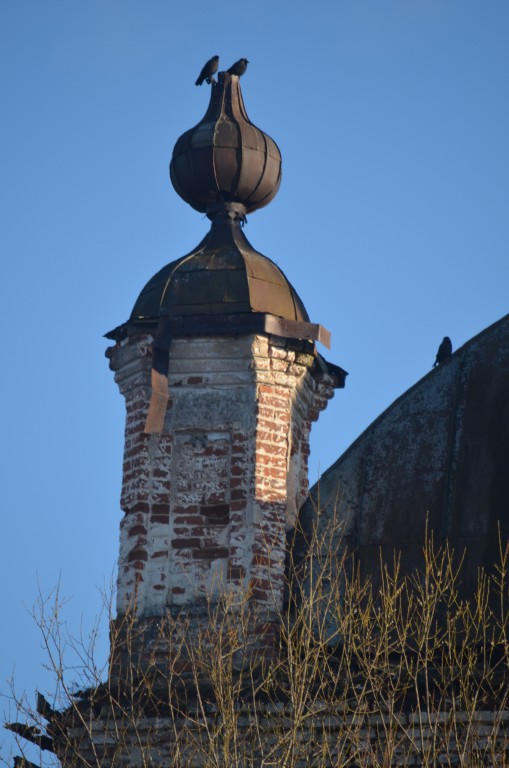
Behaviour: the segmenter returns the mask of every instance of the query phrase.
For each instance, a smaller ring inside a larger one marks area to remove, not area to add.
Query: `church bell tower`
[[[335,389],[344,385],[344,370],[325,362],[316,349],[317,340],[328,346],[329,334],[319,325],[311,323],[302,301],[280,268],[248,243],[243,228],[247,215],[271,202],[281,182],[281,153],[273,140],[248,120],[238,77],[224,72],[212,83],[210,103],[204,118],[176,141],[169,172],[175,190],[188,204],[211,220],[210,232],[193,251],[162,268],[144,287],[127,322],[106,335],[116,343],[106,351],[116,381],[126,402],[125,446],[121,504],[123,511],[118,568],[117,624],[127,613],[134,614],[143,630],[143,653],[154,653],[154,630],[165,616],[186,617],[190,635],[200,632],[211,604],[225,596],[241,595],[256,609],[258,642],[269,648],[274,643],[284,598],[286,532],[291,529],[308,490],[307,468],[310,429]]]

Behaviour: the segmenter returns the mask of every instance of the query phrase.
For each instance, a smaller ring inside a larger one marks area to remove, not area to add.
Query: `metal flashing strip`
[[[161,317],[158,328],[158,336],[164,344],[173,337],[181,336],[210,335],[235,335],[249,333],[265,333],[287,338],[315,341],[319,341],[329,350],[331,336],[329,331],[318,324],[289,320],[266,313],[251,313],[233,314],[195,315],[186,315]]]
[[[151,384],[152,390],[144,430],[145,433],[161,433],[163,429],[169,397],[168,379],[166,375],[158,372],[154,365],[151,372]]]

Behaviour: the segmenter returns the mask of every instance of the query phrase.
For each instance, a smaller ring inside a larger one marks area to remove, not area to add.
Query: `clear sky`
[[[162,265],[190,251],[206,233],[209,224],[175,195],[168,178],[168,164],[177,136],[200,120],[208,103],[208,88],[193,86],[203,63],[217,52],[225,69],[243,55],[251,61],[241,84],[249,118],[276,140],[283,154],[283,183],[275,201],[249,218],[246,233],[253,246],[279,264],[303,299],[311,318],[332,331],[332,349],[324,355],[350,372],[345,390],[339,391],[313,432],[311,480],[328,467],[377,415],[429,370],[442,337],[449,334],[455,349],[508,312],[509,256],[509,3],[505,0],[259,0],[255,3],[107,0],[3,0],[0,4],[1,307],[3,311],[2,440],[2,512],[0,689],[14,669],[19,688],[33,701],[36,686],[50,695],[53,686],[29,611],[39,588],[45,596],[60,579],[62,594],[69,598],[62,615],[74,631],[90,627],[102,604],[97,588],[111,580],[117,556],[124,406],[104,357],[104,333],[126,320],[143,285]],[[7,756],[11,741],[0,733],[0,747]],[[98,649],[106,656],[105,638]]]

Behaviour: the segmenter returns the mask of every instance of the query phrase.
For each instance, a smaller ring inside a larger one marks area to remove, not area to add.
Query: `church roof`
[[[238,77],[221,71],[218,76],[218,82],[212,82],[209,107],[201,121],[194,127],[185,132],[176,142],[170,165],[170,177],[175,190],[187,203],[200,212],[208,213],[213,206],[224,201],[242,203],[248,214],[268,204],[277,194],[281,182],[282,170],[282,160],[280,151],[274,140],[250,121],[245,108]]]
[[[238,221],[225,216],[214,220],[210,232],[192,252],[163,267],[147,284],[139,295],[131,315],[131,321],[172,315],[225,314],[259,312],[269,313],[288,320],[309,322],[309,317],[301,300],[284,274],[275,263],[254,249],[245,236]]]
[[[128,335],[145,331],[153,332],[160,321],[176,335],[183,334],[263,332],[306,341],[319,340],[328,347],[331,335],[318,324],[311,323],[303,303],[281,269],[271,260],[253,248],[244,234],[246,215],[268,204],[278,192],[281,179],[281,154],[275,142],[249,120],[243,101],[238,76],[220,71],[217,83],[212,77],[210,104],[202,120],[177,140],[170,165],[170,178],[177,193],[196,210],[206,213],[211,222],[209,234],[190,253],[167,264],[148,281],[136,301],[128,322],[105,335],[109,338],[121,339]]]
[[[394,550],[400,552],[402,571],[413,569],[421,560],[426,531],[433,534],[435,542],[448,541],[457,553],[467,552],[463,575],[465,592],[474,586],[479,566],[490,567],[497,559],[499,551],[499,529],[503,543],[509,539],[509,474],[506,469],[509,449],[509,319],[509,314],[472,339],[395,401],[347,450],[323,475],[310,496],[323,507],[322,523],[340,515],[342,544],[357,554],[363,571],[377,579],[381,551],[386,562],[392,562]],[[310,525],[315,515],[312,503],[306,503],[301,512],[304,526]]]

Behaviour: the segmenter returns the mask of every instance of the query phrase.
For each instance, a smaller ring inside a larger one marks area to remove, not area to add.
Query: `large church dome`
[[[427,536],[432,535],[436,545],[447,543],[460,558],[464,555],[460,589],[467,595],[474,592],[480,567],[491,571],[509,540],[509,474],[507,468],[509,450],[509,314],[472,339],[390,405],[321,477],[301,512],[304,527],[311,526],[319,505],[321,509],[319,524],[326,526],[337,519],[340,544],[357,557],[362,572],[377,584],[380,577],[380,559],[389,564],[398,551],[401,576],[423,566],[423,545]]]

